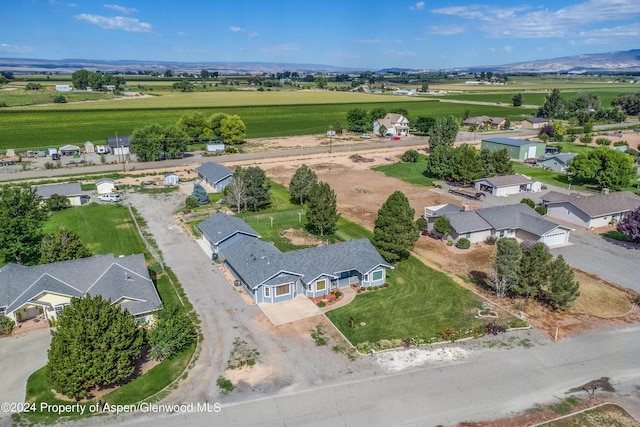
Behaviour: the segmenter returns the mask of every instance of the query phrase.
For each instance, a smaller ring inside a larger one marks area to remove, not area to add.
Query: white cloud
[[[604,44],[609,43],[610,38],[615,38],[622,39],[627,38],[637,40],[640,36],[640,23],[634,23],[634,24],[609,28],[601,28],[588,31],[583,31],[579,32],[578,37],[586,44]]]
[[[152,32],[152,24],[141,22],[136,18],[123,17],[119,16],[111,17],[107,17],[99,15],[85,14],[74,15],[76,19],[93,24],[105,29],[121,30],[131,32]]]
[[[258,33],[256,32],[249,32],[248,35],[250,38],[254,38],[258,37]]]
[[[241,32],[246,31],[243,28],[235,26],[231,26],[230,28],[229,26],[229,30],[233,32]]]
[[[463,33],[466,31],[465,27],[458,25],[439,25],[435,26],[431,26],[429,29],[429,33],[437,35],[455,35]]]
[[[246,29],[241,27],[235,26],[231,26],[230,28],[229,26],[229,31],[237,33],[246,33],[248,37],[253,38],[254,38],[258,37],[258,33],[254,31],[249,31]]]
[[[4,43],[0,43],[0,52],[15,53],[23,54],[28,53],[30,53],[34,51],[31,47],[25,46],[13,45]]]
[[[513,46],[507,46],[509,45],[502,47],[502,50],[509,53],[513,52]]]
[[[419,1],[414,5],[409,8],[412,10],[420,10],[424,9],[425,3],[424,1]]]
[[[105,8],[114,10],[121,13],[127,14],[131,14],[137,12],[137,9],[133,8],[130,8],[114,4],[104,4]]]

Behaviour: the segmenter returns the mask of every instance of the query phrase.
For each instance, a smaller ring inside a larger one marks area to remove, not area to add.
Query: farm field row
[[[506,117],[514,121],[534,114],[535,110],[502,106],[471,105],[428,101],[416,102],[409,98],[398,101],[398,97],[392,97],[396,102],[349,103],[258,106],[210,107],[197,108],[119,109],[85,110],[48,110],[24,109],[0,110],[0,149],[14,148],[19,150],[32,149],[41,149],[69,144],[81,145],[88,140],[100,143],[111,134],[128,135],[135,129],[154,123],[165,125],[176,123],[182,115],[198,111],[207,116],[219,112],[239,115],[247,126],[247,138],[262,138],[314,134],[323,134],[337,121],[346,126],[347,112],[355,107],[370,110],[379,106],[390,110],[402,108],[407,110],[410,117],[451,115],[462,117],[467,111],[471,115],[486,115]]]

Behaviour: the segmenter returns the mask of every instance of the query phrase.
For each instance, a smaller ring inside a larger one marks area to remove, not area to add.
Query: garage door
[[[551,247],[562,244],[567,243],[567,231],[557,231],[543,237],[542,241],[548,246]]]

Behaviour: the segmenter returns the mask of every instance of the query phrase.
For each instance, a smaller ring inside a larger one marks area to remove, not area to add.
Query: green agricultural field
[[[55,92],[44,89],[38,90],[25,90],[24,87],[17,87],[13,87],[0,91],[0,105],[4,105],[8,107],[24,106],[47,105],[51,108],[53,95],[63,95],[67,101],[67,104],[55,104],[58,105],[74,105],[68,103],[79,103],[83,101],[110,100],[114,98],[114,94],[99,92]]]
[[[139,253],[146,253],[146,249],[137,231],[128,209],[124,206],[119,204],[102,204],[93,203],[82,206],[69,208],[62,211],[53,212],[45,226],[45,232],[52,233],[60,226],[65,226],[78,234],[87,245],[91,251],[97,254],[129,255]]]

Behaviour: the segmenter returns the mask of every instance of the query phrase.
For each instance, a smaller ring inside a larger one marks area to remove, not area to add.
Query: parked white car
[[[114,193],[116,194],[102,194],[98,196],[99,200],[103,201],[114,202],[121,202],[122,199],[120,194]]]

